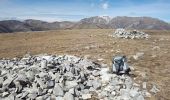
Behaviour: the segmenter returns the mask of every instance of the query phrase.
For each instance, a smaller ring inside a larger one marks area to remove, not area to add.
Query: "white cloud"
[[[106,1],[105,3],[102,4],[102,8],[104,9],[108,9],[109,5]]]

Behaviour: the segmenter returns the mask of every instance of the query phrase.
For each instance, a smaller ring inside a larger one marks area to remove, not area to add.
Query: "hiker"
[[[117,75],[125,74],[129,74],[130,70],[131,71],[127,63],[127,59],[126,56],[115,56],[115,58],[114,56],[112,60],[113,64],[112,69],[114,73],[119,74]]]

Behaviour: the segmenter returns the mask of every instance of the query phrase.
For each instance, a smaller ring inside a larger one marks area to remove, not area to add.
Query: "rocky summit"
[[[143,100],[147,97],[150,97],[151,94],[147,91],[146,87],[146,83],[143,83],[144,90],[140,89],[140,85],[136,84],[133,79],[129,76],[125,75],[120,76],[109,72],[109,68],[96,63],[86,59],[68,55],[59,56],[55,55],[37,55],[33,56],[27,55],[22,58],[15,58],[10,60],[8,59],[0,59],[0,100],[22,100],[20,99],[29,100],[83,100],[90,99],[95,98],[93,99],[108,100]],[[154,85],[154,88],[152,89],[155,93],[159,91]]]
[[[135,30],[130,31],[120,28],[121,29],[116,29],[114,33],[113,32],[113,37],[123,38],[128,39],[136,39],[145,38],[145,39],[149,38],[149,35],[148,34],[141,31]]]

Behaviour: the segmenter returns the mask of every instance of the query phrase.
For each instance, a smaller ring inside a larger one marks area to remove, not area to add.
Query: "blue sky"
[[[7,19],[38,19],[48,21],[59,21],[66,20],[77,21],[81,19],[82,18],[94,16],[109,16],[113,17],[118,16],[146,16],[158,18],[163,20],[166,21],[170,22],[170,0],[0,0],[0,20]]]

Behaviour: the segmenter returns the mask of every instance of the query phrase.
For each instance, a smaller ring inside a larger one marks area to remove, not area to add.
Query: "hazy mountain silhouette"
[[[49,30],[66,29],[114,29],[119,28],[134,29],[138,29],[157,30],[170,30],[170,24],[166,22],[155,18],[147,17],[129,17],[123,16],[112,18],[108,17],[110,16],[105,16],[99,17],[101,16],[94,16],[96,17],[84,18],[77,22],[66,21],[60,22],[53,22],[51,23],[39,20],[37,20],[29,19],[24,21],[12,20],[8,20],[0,21],[0,33],[18,32],[33,31],[42,31]]]

